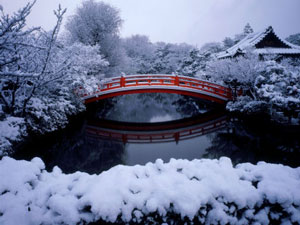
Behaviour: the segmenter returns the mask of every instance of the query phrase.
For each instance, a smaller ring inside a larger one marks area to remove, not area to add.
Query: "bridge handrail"
[[[222,85],[206,81],[206,80],[199,79],[191,77],[182,76],[178,75],[157,74],[149,74],[147,75],[128,75],[124,76],[124,77],[126,81],[128,80],[133,81],[133,78],[136,78],[136,80],[145,80],[145,78],[147,78],[151,80],[155,80],[157,78],[161,78],[159,79],[166,78],[164,79],[174,80],[176,76],[177,77],[181,80],[184,81],[186,81],[204,84],[211,87],[214,87],[222,89],[226,89],[228,88]],[[112,83],[112,81],[118,81],[123,77],[121,76],[119,77],[114,77],[109,79],[111,80],[107,80],[104,84],[108,83]]]
[[[145,78],[152,80],[160,79],[164,78],[167,79],[174,80],[176,76],[169,75],[130,75],[128,76],[124,76],[125,80],[133,80],[133,78],[136,78],[136,80],[145,80]],[[205,80],[190,77],[182,76],[177,76],[180,79],[186,81],[192,81],[198,83],[203,83],[209,86],[220,88],[228,88],[224,86],[216,83],[209,82]],[[111,83],[114,81],[118,81],[123,77],[114,77],[109,80],[105,81],[105,85],[107,83]]]

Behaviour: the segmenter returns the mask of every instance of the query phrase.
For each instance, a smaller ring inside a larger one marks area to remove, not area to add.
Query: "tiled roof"
[[[260,49],[255,49],[254,51],[259,54],[300,54],[300,49],[292,48],[262,48]]]
[[[245,53],[247,49],[251,48],[255,48],[256,43],[257,44],[265,38],[269,33],[273,32],[278,39],[286,45],[289,47],[285,48],[278,48],[274,47],[274,48],[270,47],[264,48],[257,48],[256,47],[255,52],[262,54],[300,54],[300,46],[294,45],[281,38],[276,35],[271,26],[267,28],[260,32],[251,33],[235,45],[231,47],[225,51],[221,52],[217,55],[218,58],[222,58],[231,57],[238,53]]]

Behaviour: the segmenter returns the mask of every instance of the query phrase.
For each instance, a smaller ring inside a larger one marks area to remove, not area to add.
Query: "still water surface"
[[[86,114],[75,120],[65,129],[46,136],[34,138],[19,149],[12,157],[19,159],[25,159],[29,160],[34,157],[42,158],[48,170],[52,170],[53,166],[57,165],[66,173],[81,171],[92,173],[99,173],[119,164],[127,165],[146,164],[160,158],[167,162],[172,158],[189,160],[205,158],[217,158],[224,156],[230,157],[233,163],[250,162],[255,163],[262,161],[285,164],[294,167],[300,166],[299,127],[286,128],[274,126],[263,120],[242,121],[228,117],[224,110],[197,106],[197,114],[193,113],[181,112],[177,110],[157,110],[154,105],[155,110],[149,110],[149,105],[145,108],[134,109],[134,114],[117,110],[106,110],[105,114],[101,111],[104,103],[98,106],[93,106]],[[119,122],[113,121],[117,118]]]

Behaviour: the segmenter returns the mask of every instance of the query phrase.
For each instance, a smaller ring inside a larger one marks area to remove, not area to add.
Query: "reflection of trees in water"
[[[259,161],[264,161],[272,163],[280,163],[294,167],[300,166],[300,141],[298,136],[299,132],[284,132],[281,128],[277,127],[276,129],[268,124],[256,122],[258,123],[237,121],[231,121],[228,125],[228,129],[221,132],[217,132],[216,134],[211,136],[212,145],[206,149],[206,153],[203,157],[210,158],[218,158],[222,156],[226,156],[230,158],[234,164],[245,162],[257,163]]]
[[[109,99],[106,99],[98,103],[91,104],[90,108],[96,108],[90,111],[96,111],[96,118],[104,118],[112,120],[131,122],[149,122],[151,118],[158,116],[162,117],[166,115],[171,115],[174,120],[194,116],[206,111],[212,108],[212,105],[206,101],[199,99],[181,95],[174,94],[158,93],[146,93],[142,94],[136,94],[120,96]]]
[[[181,98],[180,98],[176,101],[177,111],[178,112],[181,114],[190,116],[190,117],[199,115],[199,113],[203,113],[212,110],[216,110],[214,109],[221,107],[223,110],[224,106],[217,103],[213,103],[213,102],[201,99],[188,96],[181,96]]]
[[[109,140],[95,139],[86,137],[83,121],[79,121],[74,127],[74,124],[65,130],[49,135],[33,139],[13,155],[14,158],[19,159],[30,159],[34,157],[40,157],[45,162],[47,170],[52,170],[53,166],[58,166],[66,173],[71,173],[77,171],[92,173],[99,173],[112,167],[119,164],[123,164],[124,151],[125,147],[123,143],[113,142]]]

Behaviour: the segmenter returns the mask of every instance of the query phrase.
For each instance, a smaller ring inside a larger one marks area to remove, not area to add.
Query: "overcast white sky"
[[[103,0],[119,9],[121,17],[124,21],[120,36],[125,37],[135,34],[143,34],[148,36],[153,42],[160,41],[178,43],[184,42],[200,46],[207,42],[223,40],[226,35],[230,37],[237,33],[240,33],[248,21],[256,32],[270,25],[272,25],[277,33],[284,38],[291,34],[300,33],[300,0]],[[82,0],[38,0],[28,20],[29,26],[40,26],[47,30],[52,28],[55,22],[55,18],[52,11],[56,9],[59,3],[68,10],[65,18],[74,13],[76,8],[81,5]],[[29,0],[0,0],[5,12],[10,13],[18,9],[26,4]]]

